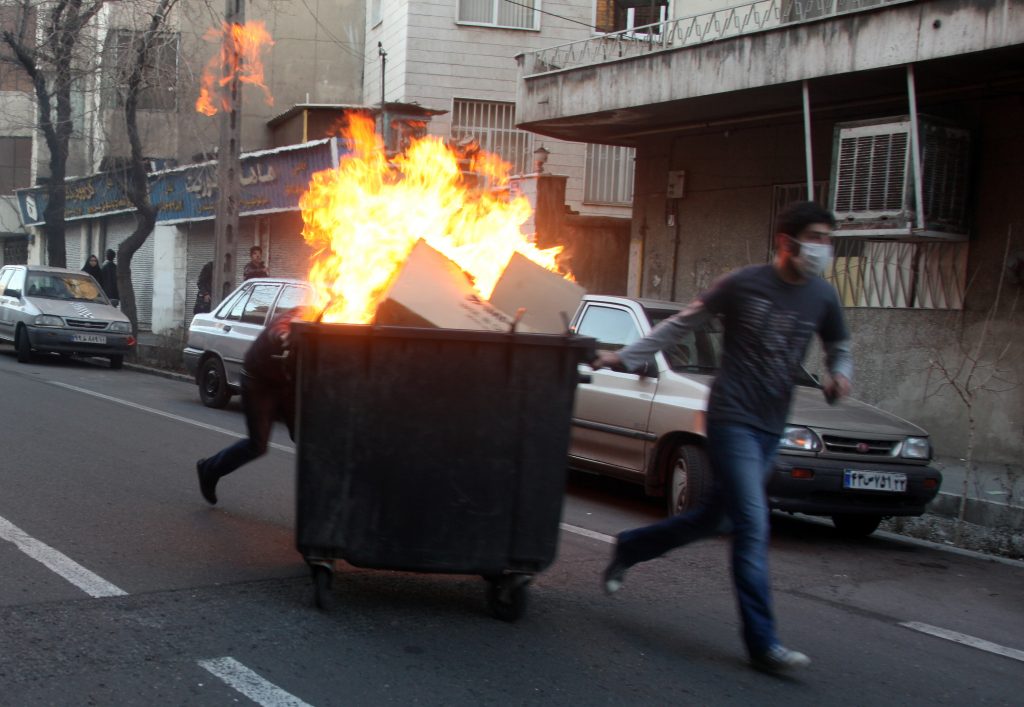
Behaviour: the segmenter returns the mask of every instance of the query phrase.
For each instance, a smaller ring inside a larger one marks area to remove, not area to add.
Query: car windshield
[[[26,296],[61,300],[94,302],[106,304],[108,301],[105,295],[94,279],[85,274],[50,272],[30,272],[27,279],[25,290]]]
[[[724,336],[720,322],[715,318],[699,329],[686,334],[683,339],[663,351],[673,372],[715,374],[720,367]],[[666,309],[644,308],[653,328],[665,319],[675,314],[678,310]],[[821,384],[801,365],[797,375],[796,385],[818,388]]]

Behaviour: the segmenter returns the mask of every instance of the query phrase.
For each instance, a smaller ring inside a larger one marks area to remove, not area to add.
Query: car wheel
[[[110,364],[111,369],[120,369],[123,367],[124,357],[123,355],[112,355],[108,357]]]
[[[879,526],[882,519],[881,515],[871,515],[837,514],[832,516],[832,520],[839,534],[851,538],[862,538],[871,535]]]
[[[222,408],[226,406],[232,395],[228,386],[223,365],[218,357],[211,356],[202,363],[198,379],[199,396],[204,405],[213,408]]]
[[[666,495],[668,516],[672,516],[695,508],[707,485],[711,483],[710,466],[705,450],[698,445],[682,443],[676,446],[669,458],[666,476],[667,491]]]
[[[32,351],[30,342],[27,334],[23,328],[17,330],[15,345],[18,363],[29,363],[32,359]]]

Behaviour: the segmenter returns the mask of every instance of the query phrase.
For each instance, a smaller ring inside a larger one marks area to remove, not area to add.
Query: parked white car
[[[19,362],[29,363],[37,352],[106,357],[114,369],[122,367],[124,357],[136,344],[129,319],[112,304],[94,278],[85,272],[45,266],[7,265],[0,270],[0,339],[14,344]]]
[[[312,293],[309,284],[301,280],[281,278],[255,278],[246,281],[227,297],[213,312],[195,315],[190,326],[187,344],[183,352],[185,366],[196,379],[201,401],[208,407],[221,408],[227,405],[231,397],[240,392],[240,375],[245,353],[269,320],[281,313],[292,311],[309,303]]]

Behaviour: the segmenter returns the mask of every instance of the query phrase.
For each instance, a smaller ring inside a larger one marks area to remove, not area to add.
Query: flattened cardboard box
[[[525,309],[520,325],[538,333],[565,334],[570,321],[577,310],[585,292],[584,288],[554,272],[549,271],[520,254],[515,253],[499,279],[490,298],[490,303],[500,311],[514,314],[521,308]]]

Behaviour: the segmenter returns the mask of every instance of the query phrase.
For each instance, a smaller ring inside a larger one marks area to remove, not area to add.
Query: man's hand
[[[603,368],[622,369],[622,361],[620,357],[616,352],[610,351],[598,352],[597,357],[589,364],[596,370]]]
[[[834,374],[826,378],[823,384],[823,390],[826,400],[831,404],[848,395],[852,387],[850,381],[846,377],[841,374]]]

